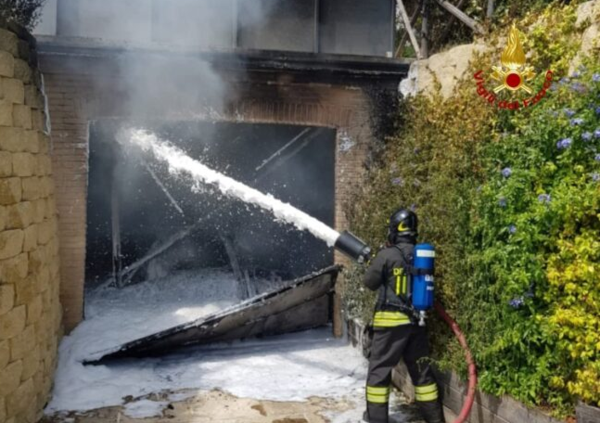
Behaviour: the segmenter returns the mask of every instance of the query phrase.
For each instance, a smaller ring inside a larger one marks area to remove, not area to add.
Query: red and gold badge
[[[531,81],[536,75],[532,67],[525,66],[526,62],[525,54],[521,44],[519,32],[514,24],[510,32],[507,45],[501,56],[502,67],[494,66],[491,78],[502,83],[494,89],[494,93],[498,93],[505,89],[516,91],[522,89],[530,94],[534,91],[525,83]]]

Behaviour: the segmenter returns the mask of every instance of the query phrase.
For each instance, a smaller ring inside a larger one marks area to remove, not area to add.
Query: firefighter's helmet
[[[399,237],[410,237],[415,238],[418,233],[418,220],[417,216],[413,211],[406,209],[399,209],[391,215],[389,221],[388,238],[390,242],[395,243]]]

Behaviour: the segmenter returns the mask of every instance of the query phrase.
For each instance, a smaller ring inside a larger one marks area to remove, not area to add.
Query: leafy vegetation
[[[540,103],[516,111],[494,108],[477,95],[473,73],[497,64],[503,45],[496,40],[508,30],[504,29],[487,41],[496,49],[477,58],[450,98],[444,100],[439,93],[412,97],[401,106],[402,124],[396,135],[388,139],[363,188],[347,206],[352,230],[374,246],[384,242],[387,216],[400,205],[415,207],[421,219],[421,240],[434,243],[438,251],[436,284],[438,297],[463,328],[476,359],[480,376],[480,388],[495,395],[510,394],[525,403],[550,408],[555,415],[564,416],[572,412],[577,399],[598,405],[600,395],[600,62],[588,59],[569,76],[569,66],[578,50],[583,28],[576,25],[575,5],[558,8],[554,5],[521,19],[516,26],[529,29],[523,46],[531,55],[527,62],[539,72],[531,86],[535,93],[543,88],[545,70],[553,70],[556,81]],[[435,354],[439,364],[464,373],[462,352],[441,322],[432,322]],[[360,289],[361,268],[354,268],[346,277],[345,302],[348,313],[369,320],[373,295]]]
[[[46,0],[0,0],[0,17],[7,21],[16,23],[30,30],[34,28],[38,22],[41,16],[41,10]]]
[[[526,18],[530,16],[535,16],[540,12],[547,9],[549,5],[555,8],[565,4],[577,5],[587,0],[532,0],[528,1],[516,0],[494,0],[494,11],[490,19],[487,15],[488,0],[464,0],[451,2],[456,5],[460,5],[460,9],[464,11],[467,15],[490,29],[505,27],[510,22]],[[453,45],[472,42],[473,32],[466,26],[456,19],[452,18],[448,12],[437,5],[435,1],[430,1],[429,5],[430,23],[429,33],[430,51],[434,53]],[[409,16],[413,16],[420,2],[416,1],[409,2],[405,1]],[[415,53],[407,40],[403,49],[403,57],[415,57]],[[404,31],[400,29],[397,37],[398,43],[401,39]],[[415,28],[420,28],[422,18],[418,17]]]

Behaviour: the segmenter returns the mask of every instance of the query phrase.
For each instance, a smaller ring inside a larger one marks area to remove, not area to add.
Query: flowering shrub
[[[594,176],[600,169],[596,156],[600,150],[600,137],[586,135],[600,129],[600,117],[595,110],[600,100],[600,82],[595,81],[600,65],[593,68],[579,70],[576,80],[561,85],[553,96],[527,116],[516,115],[509,121],[513,128],[510,134],[498,141],[486,144],[481,157],[487,177],[473,200],[470,247],[467,255],[472,271],[471,286],[487,288],[465,291],[460,300],[465,307],[462,320],[469,322],[472,316],[480,326],[472,329],[487,332],[485,346],[481,345],[478,359],[486,371],[482,372],[481,385],[496,393],[508,392],[530,403],[549,405],[563,411],[577,397],[594,404],[600,401],[600,263],[600,183]],[[477,319],[482,307],[496,318],[484,321]],[[498,205],[499,198],[503,200],[503,206]]]
[[[416,96],[402,106],[402,129],[387,144],[378,166],[370,171],[367,183],[347,207],[352,230],[374,246],[384,241],[387,217],[400,205],[413,205],[421,219],[420,239],[436,244],[436,295],[464,329],[478,365],[481,389],[496,395],[509,394],[528,404],[549,407],[555,415],[568,415],[578,399],[596,405],[600,400],[600,63],[590,60],[570,75],[568,66],[577,51],[582,28],[576,28],[574,7],[551,7],[536,17],[528,16],[518,26],[529,26],[526,50],[532,52],[531,65],[538,70],[550,69],[559,77],[545,98],[533,107],[517,111],[495,109],[479,99],[471,78],[476,69],[490,69],[498,57],[480,56],[451,98]],[[442,323],[432,321],[434,351],[439,364],[464,373],[462,352]],[[360,288],[360,269],[353,269],[346,279],[345,299],[347,311],[369,319],[372,297]],[[531,82],[534,93],[541,89],[542,77]]]

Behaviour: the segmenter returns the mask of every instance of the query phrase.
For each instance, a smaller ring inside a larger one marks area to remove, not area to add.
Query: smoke
[[[57,31],[60,36],[71,37],[84,37],[116,49],[113,57],[121,57],[113,81],[124,104],[118,104],[115,112],[140,119],[203,118],[221,116],[225,103],[235,101],[235,94],[225,76],[226,71],[215,69],[212,58],[215,52],[233,52],[237,44],[236,27],[259,28],[266,24],[274,0],[62,0],[58,3],[51,0],[44,11],[44,20],[57,15]]]
[[[276,0],[61,0],[58,26],[61,35],[94,38],[115,49],[111,59],[117,59],[113,74],[108,79],[103,69],[91,73],[101,75],[95,83],[99,87],[109,84],[106,91],[115,107],[108,115],[116,119],[109,123],[105,119],[96,122],[96,143],[101,138],[114,141],[120,125],[146,128],[171,141],[191,156],[219,172],[250,183],[262,191],[274,193],[329,224],[333,224],[332,203],[325,204],[314,186],[324,187],[317,171],[325,166],[314,166],[313,161],[323,163],[303,155],[316,141],[307,141],[314,129],[259,169],[255,169],[282,147],[281,138],[273,137],[273,150],[265,151],[264,158],[254,151],[247,153],[253,164],[251,171],[244,168],[245,162],[231,159],[231,143],[251,149],[245,138],[252,138],[238,131],[243,140],[228,139],[220,125],[196,125],[192,122],[228,121],[235,117],[235,105],[240,101],[238,87],[251,77],[244,74],[242,60],[234,54],[238,36],[245,39],[239,44],[251,49],[254,44],[268,48],[277,48],[283,45],[275,34],[296,34],[302,32],[312,37],[313,32],[289,30],[288,25],[303,25],[304,21],[279,20],[273,30],[271,13],[277,14],[286,6]],[[197,223],[199,216],[208,215],[215,209],[220,218],[207,218],[205,225],[195,232],[194,243],[177,243],[174,250],[152,264],[147,270],[152,275],[168,272],[171,266],[186,267],[193,255],[199,264],[224,265],[220,259],[224,254],[219,241],[213,242],[214,230],[227,234],[235,241],[240,255],[251,257],[257,262],[274,264],[270,269],[297,266],[298,273],[313,270],[312,265],[331,262],[326,245],[305,234],[278,227],[268,213],[262,213],[254,206],[246,206],[217,194],[215,189],[196,182],[191,187],[169,178],[165,163],[156,163],[141,151],[137,153],[113,146],[115,160],[121,160],[117,171],[108,167],[90,175],[90,188],[96,178],[115,178],[120,204],[122,247],[125,267],[168,239],[170,235]],[[87,246],[111,245],[105,239],[111,235],[111,222],[101,222],[104,216],[110,216],[110,195],[97,188],[97,198],[89,201],[90,205],[104,204],[102,212],[96,212],[98,242]],[[109,248],[101,267],[108,269],[111,254]],[[292,259],[294,247],[303,251],[300,258]],[[97,153],[110,146],[100,142],[94,149]],[[291,156],[278,167],[276,162],[287,155]],[[252,181],[252,171],[263,179]],[[207,244],[213,254],[203,254]],[[156,176],[159,180],[164,187],[156,188]],[[295,187],[296,191],[286,191],[286,185]],[[148,165],[156,175],[150,179]],[[299,10],[314,10],[296,5]],[[145,216],[135,216],[142,210]],[[304,43],[313,46],[308,38]],[[289,257],[281,252],[289,250]]]
[[[154,118],[169,119],[192,119],[205,118],[211,114],[223,112],[225,101],[229,96],[230,91],[227,82],[213,69],[212,65],[198,58],[173,56],[161,54],[139,57],[131,57],[121,60],[120,65],[119,91],[123,93],[125,111],[131,117],[143,120],[150,120]]]

